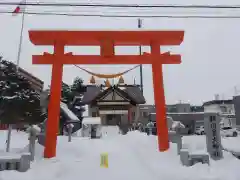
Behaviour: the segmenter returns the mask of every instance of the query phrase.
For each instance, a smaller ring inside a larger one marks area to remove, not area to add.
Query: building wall
[[[91,117],[95,117],[99,116],[98,113],[98,107],[97,106],[93,106],[89,105],[88,108],[88,115]]]
[[[204,105],[204,112],[215,112],[220,113],[221,121],[222,126],[227,126],[236,127],[238,122],[237,122],[235,114],[235,109],[234,104],[212,104],[208,105]]]
[[[107,115],[105,114],[99,114],[98,110],[100,109],[96,106],[90,106],[89,104],[88,112],[88,116],[94,117],[95,116],[100,116],[102,125],[107,125]],[[116,114],[113,124],[118,124],[116,123],[120,117],[121,125],[127,125],[127,127],[130,123],[128,118],[128,114]],[[133,110],[135,110],[134,107]]]
[[[204,112],[215,112],[229,114],[233,114],[235,113],[234,104],[213,104],[209,105],[204,105]]]
[[[187,103],[177,103],[179,104],[169,105],[165,106],[167,107],[167,112],[173,113],[182,112],[191,112],[191,105]]]
[[[236,126],[239,127],[240,127],[240,96],[235,96],[233,99],[233,101],[235,109],[236,122]]]
[[[155,106],[153,105],[138,105],[134,107],[133,105],[132,110],[132,114],[133,122],[136,123],[141,123],[145,125],[149,122],[149,117],[150,113],[155,113]]]

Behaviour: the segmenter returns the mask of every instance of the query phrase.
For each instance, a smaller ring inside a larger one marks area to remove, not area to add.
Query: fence
[[[8,129],[8,125],[6,124],[0,124],[0,130],[7,130]]]

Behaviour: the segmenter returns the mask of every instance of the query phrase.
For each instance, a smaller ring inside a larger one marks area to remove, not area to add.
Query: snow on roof
[[[101,124],[101,118],[99,117],[84,117],[82,121],[82,124]]]
[[[176,115],[180,114],[178,115],[185,114],[204,114],[204,112],[184,112],[178,113],[180,112],[176,113],[168,113],[167,111],[167,115]]]
[[[60,105],[63,111],[68,115],[71,120],[79,120],[77,116],[68,108],[66,104],[61,102]]]

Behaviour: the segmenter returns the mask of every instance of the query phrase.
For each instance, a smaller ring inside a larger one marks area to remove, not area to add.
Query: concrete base
[[[205,164],[209,164],[210,160],[209,162],[209,155],[207,154],[189,154],[189,153],[188,149],[181,149],[180,152],[180,157],[181,163],[185,166],[191,166],[195,164],[201,162],[199,163]]]
[[[12,157],[11,158],[11,154],[9,154],[8,157],[1,157],[0,155],[0,171],[9,170],[16,170],[20,172],[26,172],[30,167],[30,154],[24,154],[17,156],[19,155],[12,155]]]

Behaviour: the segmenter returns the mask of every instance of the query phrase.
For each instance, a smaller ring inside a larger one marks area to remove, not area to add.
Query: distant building
[[[172,112],[176,113],[179,112],[191,112],[191,105],[187,103],[180,103],[176,104],[170,105],[165,106],[167,107],[167,112],[171,113]]]
[[[236,101],[234,106],[234,101],[233,99],[225,100],[219,100],[217,97],[217,99],[210,101],[206,102],[203,104],[204,108],[204,112],[212,112],[219,113],[221,117],[221,124],[224,124],[224,126],[229,126],[236,127],[236,122],[237,124],[235,113],[235,108],[237,108],[236,103]]]
[[[138,122],[140,122],[145,125],[149,122],[149,117],[151,113],[155,113],[156,112],[155,107],[155,105],[149,105],[143,104],[145,105],[139,105],[139,115]],[[136,114],[135,112],[132,113]]]
[[[204,112],[204,107],[202,106],[191,105],[191,112]]]
[[[240,128],[240,96],[235,96],[234,98],[233,96],[233,101],[235,110],[236,122],[236,126]]]
[[[167,116],[171,117],[174,121],[179,121],[183,124],[184,124],[186,128],[184,129],[186,130],[185,134],[190,134],[194,133],[196,128],[200,128],[199,127],[204,125],[204,112],[188,112],[186,113],[167,113]]]
[[[204,110],[204,112],[217,112],[223,114],[235,114],[234,104],[232,99],[228,99],[230,100],[214,100],[206,102],[203,104]]]
[[[179,103],[171,105],[166,105],[166,111],[170,113],[182,113],[186,112],[184,113],[189,112],[203,112],[204,110],[203,106],[198,106],[194,105],[194,106],[188,103]]]

